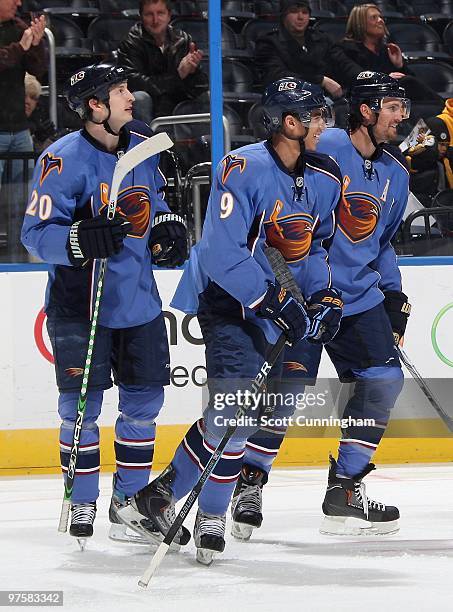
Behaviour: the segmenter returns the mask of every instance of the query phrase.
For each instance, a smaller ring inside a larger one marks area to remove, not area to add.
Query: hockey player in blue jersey
[[[363,479],[374,467],[370,460],[384,433],[390,413],[402,388],[403,376],[394,344],[399,342],[404,334],[410,309],[406,295],[402,292],[401,277],[391,242],[401,222],[408,195],[408,171],[398,149],[387,143],[395,139],[398,125],[409,116],[410,106],[403,89],[396,80],[384,74],[366,72],[359,74],[351,90],[350,101],[349,133],[338,129],[328,130],[321,137],[318,150],[331,155],[338,163],[343,176],[343,198],[337,214],[338,227],[328,251],[334,285],[341,290],[345,306],[340,330],[333,340],[321,336],[341,381],[354,383],[352,393],[344,409],[343,417],[375,419],[376,427],[351,426],[342,431],[337,462],[331,457],[327,492],[323,503],[324,521],[320,531],[330,534],[392,533],[398,529],[399,512],[397,508],[367,499]],[[254,528],[262,523],[262,489],[285,434],[284,430],[275,430],[273,438],[260,432],[248,439],[241,473],[232,501],[233,535],[248,540]],[[294,394],[303,393],[305,384],[312,384],[317,374],[323,344],[303,341],[295,347],[287,349],[285,355],[284,374]]]
[[[110,515],[112,523],[111,537],[127,539],[125,526],[120,524],[116,510],[148,482],[153,456],[156,417],[163,403],[164,386],[169,384],[169,350],[161,303],[152,271],[152,264],[168,267],[180,266],[187,257],[187,241],[184,221],[176,215],[171,215],[163,196],[164,179],[159,170],[157,155],[136,166],[125,178],[120,188],[115,219],[106,220],[110,186],[116,162],[122,154],[152,135],[147,124],[132,121],[133,95],[128,91],[125,71],[108,63],[81,68],[68,82],[66,96],[69,106],[80,115],[84,123],[84,129],[65,136],[46,149],[37,162],[22,231],[22,241],[31,254],[50,264],[45,306],[48,333],[52,344],[59,392],[58,408],[62,423],[60,431],[60,452],[63,473],[68,469],[83,368],[86,358],[93,296],[101,258],[108,258],[106,274],[88,388],[87,405],[84,418],[72,497],[70,534],[78,538],[91,537],[99,492],[99,432],[97,424],[104,391],[112,386],[111,371],[119,391],[119,414],[115,429],[116,469]],[[143,529],[145,540],[156,541],[152,531]]]
[[[202,237],[185,277],[189,280],[204,276],[205,284],[197,289],[198,317],[205,342],[209,392],[209,402],[202,419],[194,423],[180,444],[170,465],[156,480],[135,495],[131,503],[139,515],[158,520],[164,533],[168,530],[169,522],[163,525],[162,514],[190,491],[223,435],[227,419],[233,417],[238,405],[216,405],[216,398],[247,389],[259,370],[270,343],[274,343],[283,330],[290,344],[295,345],[302,338],[316,334],[304,308],[280,287],[264,254],[265,243],[278,249],[283,254],[314,312],[323,313],[327,333],[334,335],[339,325],[342,304],[337,291],[332,286],[327,254],[321,242],[331,236],[335,225],[334,212],[341,195],[341,179],[336,162],[326,156],[305,150],[305,138],[314,143],[327,124],[328,109],[320,91],[304,88],[300,81],[288,77],[271,85],[263,96],[265,120],[269,138],[266,142],[248,145],[229,154],[218,165],[212,186]],[[209,564],[214,554],[223,551],[226,513],[242,462],[246,439],[257,427],[248,422],[236,430],[214,471],[201,492],[194,530],[197,560]],[[281,361],[275,365],[268,379],[268,390],[280,376]]]

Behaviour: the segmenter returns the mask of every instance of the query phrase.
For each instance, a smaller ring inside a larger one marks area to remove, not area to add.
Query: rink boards
[[[0,475],[27,473],[51,473],[59,471],[57,397],[50,344],[45,329],[45,316],[42,310],[47,274],[40,265],[0,266],[0,294],[2,298],[2,317],[0,321],[0,381],[1,404],[0,419]],[[452,258],[403,258],[400,262],[405,290],[413,306],[406,337],[405,349],[423,376],[433,384],[443,405],[453,414],[453,396],[441,380],[451,380],[453,371],[453,307]],[[158,421],[155,467],[160,468],[171,459],[174,449],[191,423],[201,415],[202,407],[206,400],[204,358],[204,347],[196,319],[172,309],[169,303],[181,275],[181,271],[156,271],[156,278],[163,303],[171,351],[171,384],[167,389],[165,403]],[[453,442],[444,426],[420,393],[409,383],[393,413],[386,437],[382,442],[377,460],[387,463],[453,461]],[[292,428],[277,459],[280,466],[314,465],[325,464],[329,451],[336,451],[338,431],[335,427]],[[101,464],[107,471],[114,467],[113,442],[113,426],[116,416],[116,391],[110,389],[105,395],[103,410],[99,423],[101,427]],[[330,361],[324,359],[320,375],[324,379],[336,379]]]

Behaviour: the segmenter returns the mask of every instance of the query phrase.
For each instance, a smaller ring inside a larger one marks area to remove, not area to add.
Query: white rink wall
[[[52,363],[48,360],[51,350],[45,327],[42,311],[47,275],[45,271],[24,271],[20,272],[0,272],[0,291],[3,315],[0,319],[0,387],[1,398],[0,430],[52,428],[59,426],[56,410],[57,394]],[[448,361],[453,362],[453,295],[452,266],[440,265],[401,266],[404,290],[413,306],[406,336],[405,349],[423,376],[429,378],[451,378],[453,371]],[[181,271],[156,271],[156,277],[167,319],[171,350],[172,384],[167,390],[164,408],[159,418],[159,424],[188,424],[200,416],[202,401],[201,385],[205,376],[204,363],[204,346],[200,342],[200,331],[196,320],[170,308],[169,303],[181,275]],[[403,398],[392,417],[403,418],[433,418],[432,409],[421,401]],[[106,393],[100,425],[112,425],[116,415],[116,392],[111,390]],[[444,310],[437,327],[437,352],[432,343],[432,328],[435,317]],[[329,361],[324,360],[320,377],[336,376]]]

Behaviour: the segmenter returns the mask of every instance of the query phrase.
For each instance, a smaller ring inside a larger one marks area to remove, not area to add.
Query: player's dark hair
[[[360,104],[354,104],[349,106],[349,111],[348,124],[350,132],[354,132],[362,126],[364,122],[364,118],[360,110]],[[366,104],[366,99],[362,102]]]
[[[139,13],[141,16],[146,5],[151,4],[155,4],[160,1],[162,1],[170,13],[172,9],[171,2],[172,1],[168,0],[140,0],[139,5]]]

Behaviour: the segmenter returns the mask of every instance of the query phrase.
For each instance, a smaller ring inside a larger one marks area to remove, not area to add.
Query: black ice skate
[[[171,463],[157,478],[141,490],[129,500],[126,506],[117,510],[117,515],[120,520],[136,531],[140,529],[143,533],[144,521],[148,521],[148,525],[152,524],[152,528],[158,531],[158,541],[161,542],[175,519],[175,503],[170,486],[176,474]],[[190,539],[190,533],[185,527],[181,527],[171,546],[172,549],[178,549],[180,545],[186,545]]]
[[[399,529],[398,521],[399,517],[399,510],[393,506],[388,506],[370,499],[366,495],[365,485],[361,480],[376,467],[371,462],[361,473],[352,478],[344,478],[336,476],[337,463],[330,455],[330,465],[327,490],[322,507],[325,517],[320,528],[321,534],[336,535],[386,535],[396,533]]]
[[[83,551],[85,548],[87,538],[93,537],[93,525],[96,514],[96,502],[89,503],[73,504],[71,506],[71,522],[69,532],[71,536],[76,537],[81,550]]]
[[[236,539],[246,540],[250,539],[254,528],[259,528],[263,522],[262,507],[262,488],[268,479],[268,474],[255,466],[244,464],[243,466],[233,494],[231,509],[233,519],[231,533]]]
[[[109,538],[115,541],[142,544],[159,544],[163,538],[158,528],[154,525],[150,519],[143,517],[137,520],[137,515],[128,523],[128,512],[127,508],[130,504],[130,498],[114,489],[109,509],[109,519],[111,524],[109,532]],[[123,516],[118,512],[125,508],[125,515]]]
[[[225,532],[226,516],[221,516],[208,514],[203,512],[199,509],[197,513],[193,534],[194,538],[194,542],[197,549],[196,557],[197,561],[205,565],[210,565],[215,554],[223,552],[225,546],[225,542],[224,538]]]

